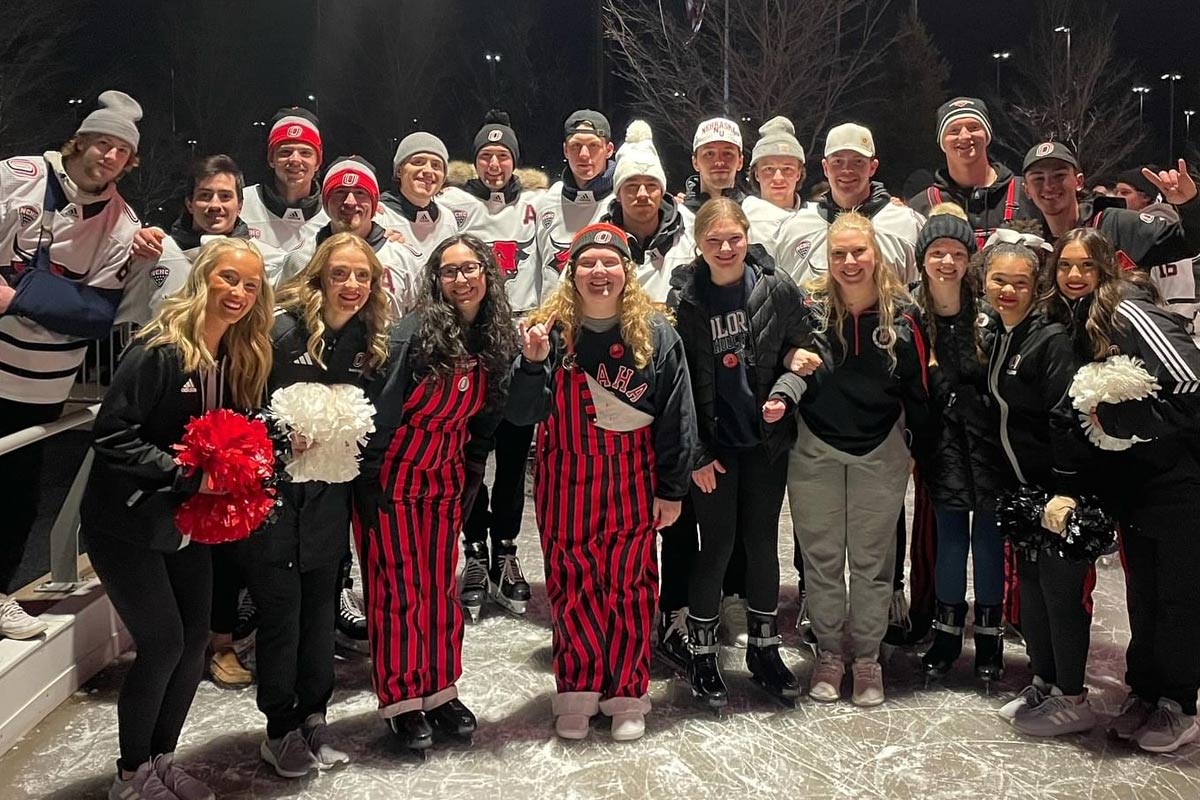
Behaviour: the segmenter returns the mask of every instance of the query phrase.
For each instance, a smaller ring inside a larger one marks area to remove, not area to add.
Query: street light
[[[1071,30],[1070,26],[1060,25],[1054,28],[1054,33],[1062,33],[1066,35],[1067,58],[1067,72],[1068,80],[1071,81]]]
[[[1164,80],[1169,81],[1169,151],[1167,161],[1169,165],[1175,154],[1174,145],[1174,88],[1177,81],[1183,79],[1180,73],[1169,72],[1160,76],[1160,80]]]
[[[752,118],[748,115],[744,115],[740,118],[742,123],[748,124],[751,122]]]
[[[493,102],[498,101],[498,94],[496,74],[496,69],[502,60],[502,54],[497,52],[487,51],[484,56],[489,68],[490,77]]]
[[[998,95],[1000,92],[1001,68],[1001,61],[1009,59],[1011,55],[1011,53],[1007,51],[1002,51],[998,52],[993,52],[991,57],[995,60],[996,82],[996,91]]]
[[[319,117],[319,102],[315,94],[310,93],[305,97],[309,102],[313,103],[313,110],[315,114]]]
[[[1132,87],[1132,92],[1138,95],[1139,101],[1139,126],[1141,126],[1143,122],[1144,99],[1146,94],[1147,94],[1151,91],[1150,87],[1142,85],[1136,85]]]
[[[1190,125],[1191,119],[1197,112],[1193,109],[1187,109],[1183,111],[1185,118],[1185,145],[1190,143]]]
[[[74,112],[77,124],[79,123],[80,119],[79,120],[81,106],[84,101],[80,98],[71,98],[67,101],[69,106],[71,106]]]
[[[264,127],[266,126],[266,122],[262,121],[255,121],[253,122],[252,123],[252,127]]]
[[[189,139],[185,142],[191,147],[191,154],[194,159],[195,153],[195,148],[198,143],[198,141],[194,139]]]

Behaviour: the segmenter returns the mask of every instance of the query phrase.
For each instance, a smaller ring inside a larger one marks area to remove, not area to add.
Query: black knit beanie
[[[969,254],[973,254],[976,250],[976,242],[974,232],[968,222],[952,214],[943,213],[931,216],[917,238],[916,247],[917,262],[923,268],[926,252],[936,240],[945,238],[960,242],[965,246]]]

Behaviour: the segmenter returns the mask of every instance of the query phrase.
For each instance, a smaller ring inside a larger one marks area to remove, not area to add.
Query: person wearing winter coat
[[[804,389],[801,378],[789,371],[791,351],[809,345],[809,332],[804,326],[799,289],[765,257],[749,254],[749,222],[738,203],[724,197],[708,201],[696,217],[696,236],[701,255],[675,271],[668,303],[674,310],[692,378],[700,441],[693,463],[691,498],[700,527],[700,549],[691,571],[687,624],[691,655],[688,673],[694,695],[713,708],[727,703],[727,689],[717,664],[717,631],[723,582],[739,530],[745,547],[748,645],[745,659],[753,680],[773,696],[789,705],[800,691],[796,678],[780,658],[777,613],[779,582],[777,536],[786,477],[781,458],[796,436],[794,410]]]
[[[258,612],[256,642],[258,707],[267,718],[266,736],[259,754],[281,777],[294,778],[350,760],[348,756],[329,742],[326,712],[334,687],[334,627],[342,581],[342,562],[348,551],[351,510],[350,484],[311,480],[296,483],[285,479],[277,486],[281,503],[276,519],[239,546],[239,556]],[[354,233],[342,232],[326,238],[303,270],[280,288],[272,333],[273,363],[268,383],[268,393],[300,383],[341,384],[362,388],[386,360],[391,308],[383,268],[370,245]],[[310,450],[315,455],[323,443],[292,439],[293,456]]]
[[[1117,736],[1151,752],[1172,752],[1200,737],[1195,705],[1200,681],[1200,549],[1190,522],[1200,517],[1200,450],[1197,446],[1197,417],[1200,412],[1200,356],[1180,318],[1159,306],[1145,276],[1123,270],[1110,242],[1096,229],[1080,228],[1061,236],[1052,258],[1054,285],[1048,306],[1070,326],[1078,354],[1111,368],[1117,359],[1135,359],[1143,373],[1143,396],[1099,403],[1090,413],[1091,441],[1103,455],[1104,496],[1119,520],[1131,638],[1126,651],[1128,695],[1108,728]],[[1147,392],[1151,379],[1160,388]]]
[[[109,798],[150,797],[213,798],[213,793],[174,762],[174,753],[204,667],[213,587],[210,546],[190,542],[175,526],[175,512],[184,499],[212,489],[207,473],[186,474],[176,461],[174,445],[181,441],[189,421],[219,407],[248,412],[261,406],[272,362],[269,336],[273,299],[261,255],[249,241],[223,237],[203,247],[185,286],[171,298],[125,351],[93,425],[95,459],[80,507],[81,530],[91,562],[109,598],[133,638],[137,655],[123,682],[117,706],[120,756]]]
[[[972,555],[975,602],[974,632],[976,677],[987,682],[999,678],[1002,672],[1004,572],[1004,543],[995,516],[996,495],[1003,483],[1003,458],[992,434],[996,410],[987,391],[985,337],[992,320],[981,307],[979,279],[969,263],[976,249],[975,234],[956,205],[935,206],[917,242],[917,256],[923,268],[914,296],[930,339],[931,404],[937,418],[936,439],[924,478],[936,510],[938,538],[935,571],[937,605],[933,646],[922,656],[922,667],[928,677],[943,678],[960,654],[967,611],[966,594],[967,556]]]

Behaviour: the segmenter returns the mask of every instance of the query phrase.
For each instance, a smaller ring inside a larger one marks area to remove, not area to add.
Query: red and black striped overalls
[[[584,370],[565,366],[556,373],[552,412],[539,428],[535,476],[536,514],[541,536],[553,632],[553,663],[558,692],[599,692],[604,697],[642,697],[648,690],[651,640],[658,579],[653,503],[656,484],[652,429],[650,425],[630,432],[609,431],[595,426],[595,408]]]
[[[469,439],[468,422],[485,404],[487,384],[484,368],[477,364],[444,377],[425,377],[404,403],[404,422],[395,430],[384,458],[380,478],[383,491],[377,520],[362,520],[355,528],[368,599],[367,618],[373,665],[373,678],[381,714],[386,717],[423,707],[421,701],[453,686],[460,676],[463,618],[457,595],[457,539],[462,527],[462,489],[464,481],[464,447]]]

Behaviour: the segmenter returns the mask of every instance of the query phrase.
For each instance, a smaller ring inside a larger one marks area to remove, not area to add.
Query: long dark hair
[[[415,311],[420,320],[416,337],[417,371],[442,376],[452,374],[464,359],[473,356],[479,358],[487,374],[489,407],[494,407],[503,402],[507,393],[510,366],[519,348],[515,325],[501,274],[489,246],[471,234],[457,234],[443,241],[432,253],[424,269],[424,290],[419,292]],[[458,244],[467,246],[483,266],[487,289],[478,314],[471,326],[465,327],[456,309],[444,298],[440,277],[441,258],[446,250]]]

